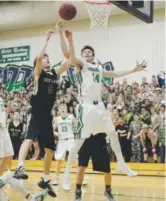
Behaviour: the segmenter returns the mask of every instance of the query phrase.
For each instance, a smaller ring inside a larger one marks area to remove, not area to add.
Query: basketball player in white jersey
[[[58,138],[58,142],[55,154],[55,158],[57,162],[56,169],[56,177],[54,182],[53,185],[58,185],[59,183],[59,178],[61,162],[65,160],[66,153],[70,151],[73,145],[74,139],[74,133],[73,131],[76,126],[76,120],[73,115],[69,115],[67,112],[67,107],[64,103],[59,106],[59,110],[60,116],[56,117],[54,120],[54,124],[55,136],[59,137]]]
[[[78,80],[80,87],[79,86],[80,92],[80,104],[77,111],[78,117],[77,138],[81,140],[75,142],[75,146],[73,148],[72,152],[74,153],[70,152],[68,161],[72,160],[72,155],[75,155],[83,145],[84,141],[91,136],[91,134],[95,135],[99,133],[106,133],[110,138],[111,145],[112,149],[115,153],[118,163],[118,167],[126,173],[131,176],[136,175],[135,171],[131,171],[129,167],[125,163],[122,154],[118,138],[118,135],[115,130],[112,120],[101,99],[101,95],[102,81],[104,77],[114,77],[118,78],[127,75],[144,70],[146,66],[146,62],[144,61],[140,64],[137,60],[136,66],[132,70],[128,70],[119,72],[106,72],[102,69],[102,65],[93,63],[95,55],[94,49],[90,46],[86,46],[82,49],[81,53],[82,59],[77,59],[75,55],[73,44],[72,33],[68,31],[65,32],[69,43],[69,56],[72,62],[77,69]],[[84,172],[86,168],[84,166],[84,157],[82,154],[79,158],[79,166],[77,174],[76,194],[75,201],[81,201],[81,187],[83,179]],[[105,195],[109,201],[113,201],[114,199],[111,193],[111,189],[108,191],[108,183],[107,186]],[[111,178],[109,179],[109,174],[107,174],[107,179],[111,182]],[[64,173],[67,174],[67,169]]]
[[[61,165],[61,162],[65,160],[66,153],[69,152],[69,154],[72,147],[73,147],[74,139],[74,131],[77,125],[77,121],[74,117],[73,115],[68,114],[66,104],[62,104],[64,103],[60,104],[59,109],[60,116],[56,117],[53,124],[54,124],[55,136],[57,136],[59,140],[58,141],[58,142],[55,154],[55,158],[57,162],[56,167],[56,177],[54,183],[53,181],[53,185],[58,185],[59,183],[59,177]],[[62,183],[62,188],[63,186],[64,190],[70,190],[70,183],[69,178]],[[87,185],[86,181],[84,179],[83,185]]]
[[[11,173],[4,173],[10,163],[11,163],[13,155],[14,155],[12,144],[6,127],[6,112],[4,106],[3,100],[0,96],[0,201],[8,201],[8,200],[5,193],[5,185],[8,184],[13,188],[19,192],[24,196],[24,198],[30,201],[43,201],[47,193],[47,190],[37,195],[32,195],[25,189],[24,188],[20,182],[11,175]]]

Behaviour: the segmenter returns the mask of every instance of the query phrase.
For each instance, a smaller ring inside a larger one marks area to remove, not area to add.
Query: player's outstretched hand
[[[146,66],[147,68],[147,63],[144,59],[144,61],[140,63],[137,61],[136,66],[134,69],[134,71],[138,72],[139,71],[145,70]]]
[[[52,30],[48,30],[46,34],[46,40],[49,41],[51,37],[54,33],[54,31]]]
[[[60,22],[56,24],[55,29],[55,33],[57,29],[58,30],[59,34],[60,32],[61,34],[64,29],[64,26],[62,22]]]

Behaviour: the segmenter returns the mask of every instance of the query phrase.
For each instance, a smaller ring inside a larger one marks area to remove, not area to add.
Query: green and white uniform
[[[55,154],[55,159],[58,160],[63,160],[65,156],[66,152],[67,151],[71,152],[70,151],[73,145],[74,139],[74,134],[73,129],[74,131],[73,125],[73,121],[74,117],[71,115],[66,116],[68,117],[63,118],[60,116],[56,118],[57,122],[58,130],[59,135],[60,133],[59,140],[57,146],[57,148]]]
[[[82,70],[78,73],[77,74],[77,82],[79,90],[79,94],[80,104],[78,105],[76,110],[78,123],[77,128],[77,138],[87,138],[92,134],[94,135],[102,132],[107,133],[109,133],[116,130],[112,122],[112,120],[109,113],[106,109],[101,99],[102,81],[103,78],[102,73],[102,66],[99,64],[92,64],[85,62]]]
[[[4,106],[3,100],[0,96],[0,158],[3,158],[13,156],[14,154],[13,148],[9,134],[6,127],[6,114]]]

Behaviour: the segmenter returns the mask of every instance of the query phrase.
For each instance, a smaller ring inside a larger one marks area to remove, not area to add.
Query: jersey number
[[[62,126],[62,132],[67,132],[67,126]]]
[[[100,81],[100,79],[99,74],[93,73],[93,81],[97,83],[101,82]]]
[[[52,85],[48,85],[48,94],[53,94],[53,86]]]

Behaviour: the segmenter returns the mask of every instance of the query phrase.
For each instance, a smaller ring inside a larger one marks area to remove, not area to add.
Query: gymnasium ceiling
[[[29,0],[23,1],[9,1],[5,0],[7,1],[0,1],[0,31],[4,31],[14,29],[19,29],[25,27],[39,26],[45,24],[50,24],[55,23],[60,20],[58,13],[59,6],[65,1],[27,1]],[[77,16],[74,20],[88,19],[88,14],[83,1],[76,0],[78,1],[71,1],[77,8],[77,12],[78,10]],[[123,11],[118,8],[114,6],[112,6],[112,15],[119,15],[124,13]],[[165,8],[165,2],[163,1],[155,1],[155,9]]]

